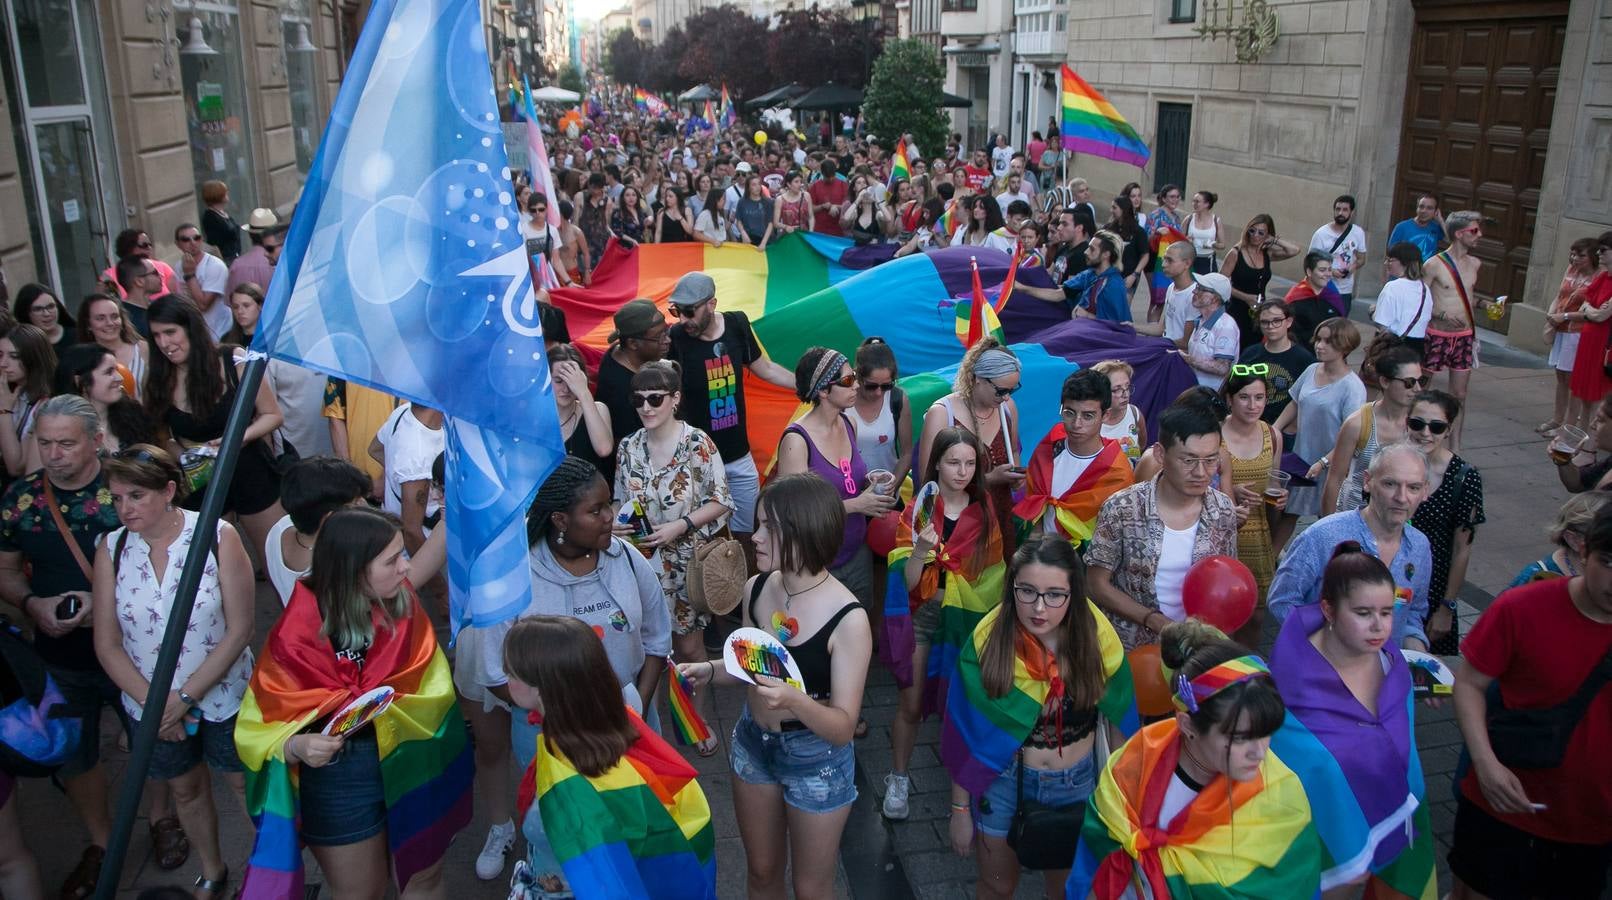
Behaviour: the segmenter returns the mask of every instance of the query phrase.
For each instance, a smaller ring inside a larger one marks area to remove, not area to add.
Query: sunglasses
[[[1022,386],[1022,384],[1006,388],[997,386],[993,380],[989,379],[984,379],[994,390],[997,398],[1005,398],[1017,392]]]
[[[649,393],[635,393],[632,398],[634,409],[646,407],[658,409],[670,394],[669,392],[653,392]]]
[[[895,386],[894,382],[887,382],[883,383],[866,380],[861,380],[859,385],[863,388],[875,392],[883,393],[891,391]]]
[[[1427,375],[1423,375],[1415,378],[1408,377],[1404,378],[1388,378],[1387,381],[1401,384],[1406,390],[1421,388],[1425,389],[1431,382],[1431,376]]]
[[[852,475],[852,466],[850,458],[843,458],[839,460],[838,467],[843,479],[843,485],[848,496],[855,496],[858,492],[857,484]]]
[[[1245,364],[1232,364],[1231,371],[1234,376],[1249,376],[1251,375],[1262,376],[1268,375],[1270,369],[1269,364],[1265,363]]]
[[[674,316],[685,318],[693,318],[698,312],[709,300],[703,300],[699,302],[691,305],[671,304],[670,310]]]
[[[1416,432],[1428,431],[1434,435],[1443,435],[1449,428],[1451,423],[1444,421],[1423,419],[1419,417],[1407,417],[1406,424],[1409,429]]]
[[[201,240],[200,235],[183,235],[176,238],[177,242],[182,243],[186,243],[197,242]]]
[[[855,387],[858,381],[855,375],[850,372],[840,377],[831,380],[826,384],[824,390],[836,386],[848,388]]]

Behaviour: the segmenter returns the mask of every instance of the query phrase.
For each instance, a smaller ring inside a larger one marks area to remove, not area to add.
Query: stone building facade
[[[1168,181],[1220,194],[1218,212],[1236,235],[1255,212],[1272,214],[1281,235],[1304,245],[1313,230],[1329,219],[1334,196],[1353,193],[1371,245],[1358,290],[1369,295],[1380,282],[1384,243],[1393,223],[1411,215],[1418,193],[1435,192],[1445,212],[1474,207],[1490,218],[1478,251],[1485,262],[1479,295],[1507,294],[1520,303],[1495,327],[1519,345],[1537,349],[1544,308],[1556,294],[1569,242],[1612,227],[1612,0],[1546,0],[1486,2],[1467,0],[1268,0],[1280,36],[1258,61],[1238,63],[1230,41],[1201,39],[1194,30],[1214,11],[1226,13],[1227,0],[1070,0],[1069,64],[1112,101],[1155,151],[1147,171],[1092,157],[1076,158],[1070,168],[1107,194],[1134,179],[1149,193]],[[1299,277],[1297,261],[1277,265],[1279,274]],[[1246,14],[1245,0],[1233,0],[1230,11],[1235,20]]]

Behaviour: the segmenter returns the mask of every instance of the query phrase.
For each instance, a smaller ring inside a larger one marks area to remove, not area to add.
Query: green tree
[[[558,79],[558,83],[561,88],[582,94],[586,94],[586,87],[580,72],[572,65],[563,66]]]
[[[910,133],[922,153],[938,155],[943,148],[948,129],[948,119],[941,110],[944,69],[933,47],[916,40],[887,41],[874,65],[870,84],[866,92],[863,109],[868,132],[891,141],[900,135]]]
[[[643,83],[643,61],[647,47],[629,29],[624,27],[616,31],[607,38],[604,55],[604,69],[617,85],[638,85]]]

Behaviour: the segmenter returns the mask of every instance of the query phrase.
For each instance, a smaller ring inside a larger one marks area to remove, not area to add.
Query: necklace
[[[572,412],[561,421],[560,426],[562,431],[580,414],[580,402],[574,405]]]
[[[313,549],[310,545],[303,542],[301,533],[293,529],[293,534],[294,540],[302,549],[311,551]]]
[[[814,583],[797,591],[791,591],[785,586],[786,597],[783,611],[774,611],[771,617],[771,625],[780,642],[786,643],[795,636],[799,634],[799,625],[795,617],[788,615],[791,600],[820,586],[828,580],[830,573],[824,573],[823,577]]]

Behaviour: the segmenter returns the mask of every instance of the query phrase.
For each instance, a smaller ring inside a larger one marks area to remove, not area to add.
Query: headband
[[[820,391],[827,389],[830,383],[837,379],[840,368],[848,363],[847,357],[837,351],[830,349],[825,352],[820,359],[814,371],[811,390],[806,399],[815,398]]]
[[[984,351],[973,364],[973,375],[977,378],[989,380],[1003,377],[1020,372],[1021,364],[1017,357],[1004,349],[993,348]]]
[[[1223,690],[1239,683],[1260,677],[1270,677],[1269,669],[1264,660],[1255,655],[1246,655],[1222,663],[1190,680],[1184,673],[1177,673],[1174,680],[1175,691],[1172,700],[1177,708],[1190,713],[1198,713],[1201,704]]]

